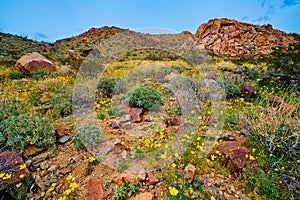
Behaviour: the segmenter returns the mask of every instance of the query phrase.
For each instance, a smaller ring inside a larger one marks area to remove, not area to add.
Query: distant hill
[[[164,40],[168,40],[176,42],[178,37],[187,36],[190,43],[192,41],[197,47],[205,49],[210,53],[217,56],[226,57],[236,57],[248,55],[255,57],[259,57],[270,54],[276,48],[287,52],[289,45],[296,42],[300,34],[288,34],[278,30],[273,29],[271,25],[259,26],[233,20],[223,18],[221,19],[213,19],[199,26],[195,34],[185,31],[180,34],[173,35],[169,34],[159,35]],[[17,60],[26,53],[35,51],[40,53],[52,61],[56,64],[69,64],[78,67],[83,59],[88,55],[90,51],[106,39],[125,31],[127,30],[121,28],[105,26],[101,28],[93,28],[79,35],[59,40],[53,43],[39,42],[22,37],[0,32],[0,63],[7,65],[14,65]],[[154,54],[146,50],[130,53],[122,57],[122,60],[126,59],[139,58],[139,54],[147,53],[148,56],[142,55],[141,58],[152,59],[164,59],[169,56],[172,59],[176,59],[175,55],[164,52],[160,52],[156,48]],[[150,37],[154,42],[157,35],[154,35]]]

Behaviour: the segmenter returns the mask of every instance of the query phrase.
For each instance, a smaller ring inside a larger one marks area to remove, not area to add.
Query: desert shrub
[[[156,89],[146,86],[144,87],[140,87],[129,90],[127,94],[126,94],[128,101],[129,105],[134,106],[140,107],[148,110],[154,106],[160,104],[162,101],[162,96]]]
[[[259,105],[252,108],[245,108],[240,117],[241,126],[242,126],[249,138],[250,144],[259,146],[266,158],[264,167],[271,172],[278,172],[287,173],[291,175],[295,174],[299,174],[299,169],[298,165],[300,156],[300,146],[299,142],[300,130],[299,124],[300,120],[299,108],[295,107],[290,104],[286,104],[284,109],[281,104],[277,105],[266,100],[258,103]],[[294,108],[296,109],[291,113],[289,108]]]
[[[72,141],[73,145],[77,148],[82,148],[84,147],[89,148],[94,147],[98,145],[103,142],[102,135],[102,130],[97,126],[82,126],[78,128],[74,134]]]
[[[111,98],[114,90],[115,84],[116,86],[116,82],[115,78],[113,78],[103,77],[99,82],[97,86],[97,89],[102,92],[105,96]]]
[[[50,105],[52,105],[51,114],[52,117],[56,118],[69,116],[72,112],[72,103],[71,94],[64,92],[63,92],[56,94],[54,97],[53,96],[49,102]]]
[[[31,116],[23,114],[17,116],[12,116],[5,120],[0,123],[0,144],[6,144],[7,147],[13,150],[21,149],[34,144],[40,147],[45,147],[51,144],[55,141],[54,133],[52,124],[47,118],[43,118],[36,116]]]
[[[239,97],[241,94],[241,92],[238,86],[233,83],[232,81],[228,80],[227,80],[220,81],[220,84],[224,84],[226,96],[227,99],[232,98]]]
[[[27,111],[26,107],[26,103],[24,101],[16,99],[15,97],[10,97],[12,98],[5,99],[1,99],[0,102],[0,108],[1,106],[0,113],[0,122],[8,118],[9,117],[13,116],[17,116],[21,114],[25,114]]]

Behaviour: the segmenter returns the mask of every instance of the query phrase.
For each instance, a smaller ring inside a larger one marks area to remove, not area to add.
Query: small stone
[[[150,115],[144,115],[143,118],[143,120],[147,122],[151,122],[151,118]]]
[[[46,160],[46,161],[40,163],[40,168],[41,170],[45,170],[49,168],[50,166],[50,161]]]
[[[68,167],[61,169],[59,172],[60,174],[65,175],[71,172],[72,171],[70,167]]]
[[[135,123],[137,122],[141,122],[142,120],[142,116],[143,108],[137,108],[133,107],[129,110],[130,118],[131,116],[131,121]]]
[[[195,167],[194,165],[190,164],[188,164],[185,168],[184,170],[185,172],[184,178],[187,179],[189,179],[187,180],[191,183],[194,177],[196,168]]]
[[[127,151],[125,150],[123,150],[121,154],[121,157],[124,159],[128,158],[127,157]]]
[[[122,173],[114,178],[113,180],[112,178],[112,181],[118,184],[120,184],[122,182],[130,183],[134,183],[136,179],[135,175],[128,173],[124,173],[126,172]]]
[[[154,199],[154,195],[152,193],[148,192],[144,192],[142,193],[141,193],[135,196],[136,197],[132,197],[128,200],[152,200]]]
[[[158,182],[158,180],[156,176],[150,173],[146,173],[145,184],[148,185],[152,185]]]
[[[112,121],[110,124],[110,127],[114,129],[119,129],[119,126],[117,122],[116,121]]]
[[[77,155],[73,157],[72,158],[73,161],[78,162],[82,160],[85,160],[86,158],[87,157],[81,154],[80,154],[78,155]]]
[[[102,200],[104,195],[104,192],[102,186],[102,182],[100,178],[98,177],[92,177],[88,182],[86,186],[86,188],[88,191],[88,193],[87,200]]]
[[[42,191],[44,191],[46,188],[46,182],[38,175],[36,175],[35,178],[35,182]]]
[[[56,165],[51,165],[48,169],[48,171],[52,172],[56,170]]]
[[[66,135],[60,138],[58,139],[60,140],[58,140],[60,144],[63,144],[67,142],[70,138],[70,136],[68,135]]]

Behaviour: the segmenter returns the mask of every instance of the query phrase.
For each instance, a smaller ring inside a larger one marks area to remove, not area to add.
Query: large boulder
[[[54,64],[46,58],[40,54],[36,52],[32,52],[34,53],[28,53],[22,56],[16,63],[16,67],[25,70],[29,72],[39,68],[47,68],[51,70],[54,70],[55,68]]]

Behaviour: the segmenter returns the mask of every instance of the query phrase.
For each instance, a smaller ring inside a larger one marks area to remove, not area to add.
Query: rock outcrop
[[[54,70],[55,68],[54,64],[46,58],[40,54],[36,52],[32,52],[34,53],[28,53],[22,56],[16,63],[16,67],[17,67],[24,70],[29,72],[39,68],[47,68],[51,70]]]
[[[198,43],[200,47],[208,49],[210,53],[220,56],[226,56],[235,57],[241,55],[250,55],[259,56],[271,53],[274,47],[280,46],[284,49],[287,49],[290,43],[294,43],[295,41],[294,37],[290,34],[285,33],[275,29],[270,24],[262,26],[258,26],[233,20],[223,18],[221,19],[214,19],[210,20],[206,23],[202,24],[197,30],[195,36]]]

